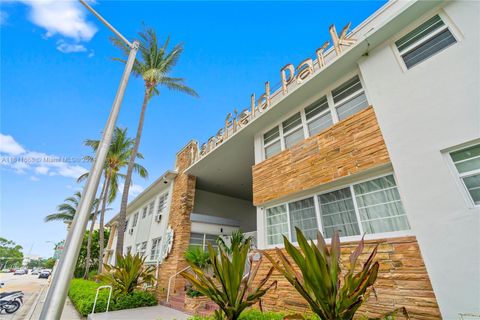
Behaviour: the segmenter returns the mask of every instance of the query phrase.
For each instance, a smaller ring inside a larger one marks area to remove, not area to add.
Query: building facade
[[[271,88],[267,81],[263,96],[251,97],[252,105],[239,114],[229,115],[223,128],[203,145],[191,141],[178,153],[175,167],[164,186],[158,180],[129,205],[124,249],[148,254],[147,263],[158,263],[158,295],[160,300],[172,299],[181,307],[189,309],[191,301],[184,297],[185,283],[177,274],[187,266],[182,254],[192,245],[203,246],[217,236],[230,234],[232,230],[239,229],[254,235],[258,249],[269,250],[282,246],[283,234],[295,243],[294,227],[300,228],[307,236],[314,237],[318,229],[327,239],[338,230],[345,249],[343,261],[364,233],[368,249],[379,243],[380,272],[376,286],[377,297],[370,297],[363,310],[372,316],[405,306],[414,319],[458,319],[460,314],[480,314],[480,4],[472,1],[390,1],[349,33],[347,25],[339,34],[334,27],[330,28],[331,40],[315,52],[315,59],[308,58],[297,66],[287,64],[280,72],[281,88]],[[263,302],[264,309],[305,311],[308,307],[283,278],[273,275],[279,282],[278,288],[267,295]],[[166,195],[160,223],[154,217],[161,197]],[[111,233],[110,249],[115,247],[115,232]],[[268,269],[266,262],[260,273]]]

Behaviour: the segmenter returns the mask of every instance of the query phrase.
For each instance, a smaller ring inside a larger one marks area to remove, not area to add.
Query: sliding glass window
[[[401,201],[398,189],[393,175],[388,175],[359,183],[353,184],[337,190],[323,193],[304,199],[290,202],[266,209],[266,219],[267,245],[274,245],[283,244],[283,235],[293,242],[297,242],[295,228],[299,228],[307,238],[316,239],[316,230],[321,230],[325,238],[331,238],[335,231],[338,231],[341,237],[359,236],[364,233],[371,234],[385,233],[410,229],[409,223]],[[320,221],[316,218],[320,216]]]

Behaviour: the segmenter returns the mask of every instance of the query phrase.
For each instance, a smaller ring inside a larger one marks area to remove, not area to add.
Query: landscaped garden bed
[[[93,281],[81,279],[72,279],[70,287],[69,296],[78,312],[83,316],[86,316],[92,312],[95,297],[97,288],[104,284]],[[145,291],[134,291],[131,293],[111,297],[109,311],[127,309],[157,305],[157,299],[153,293]],[[108,298],[108,290],[105,289],[100,291],[95,310],[95,312],[105,312],[106,310]]]

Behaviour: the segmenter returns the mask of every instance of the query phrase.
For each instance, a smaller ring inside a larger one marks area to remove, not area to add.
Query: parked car
[[[46,270],[42,270],[39,275],[38,278],[43,278],[48,279],[51,273],[49,272],[51,271]]]
[[[9,273],[12,271],[9,269],[4,269],[0,271],[3,273]]]
[[[15,272],[16,270],[16,268],[10,268],[10,272]]]
[[[31,272],[32,275],[39,275],[40,271],[39,269],[33,269]]]
[[[14,273],[14,275],[23,275],[27,274],[24,269],[17,269]]]

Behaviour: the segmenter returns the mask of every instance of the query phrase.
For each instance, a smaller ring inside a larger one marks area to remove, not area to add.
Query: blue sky
[[[120,54],[109,42],[110,32],[75,2],[46,0],[30,2],[22,0],[2,1],[0,10],[1,54],[1,135],[0,146],[1,162],[0,235],[21,244],[25,251],[46,256],[52,255],[52,244],[46,241],[61,241],[66,235],[65,226],[59,222],[43,223],[44,216],[55,211],[56,206],[81,187],[74,178],[89,168],[89,164],[77,160],[91,151],[81,144],[87,138],[98,139],[105,123],[124,67],[110,59]],[[108,1],[97,0],[92,5],[128,38],[133,39],[144,23],[156,29],[161,39],[171,36],[171,43],[183,42],[186,50],[172,75],[184,77],[201,97],[195,98],[163,90],[149,105],[140,149],[146,158],[142,163],[149,171],[149,180],[134,178],[133,195],[139,192],[166,170],[172,168],[175,153],[191,139],[206,140],[222,126],[227,113],[248,106],[251,93],[262,94],[264,81],[278,84],[280,68],[290,62],[296,64],[308,57],[313,57],[316,49],[329,39],[328,26],[333,23],[340,29],[351,20],[353,28],[382,6],[384,2],[365,1],[311,2],[199,2]],[[118,123],[122,127],[128,127],[131,137],[135,133],[144,86],[140,79],[131,77]],[[56,162],[11,162],[20,159],[56,159]],[[118,200],[109,215],[113,215],[119,208]]]

